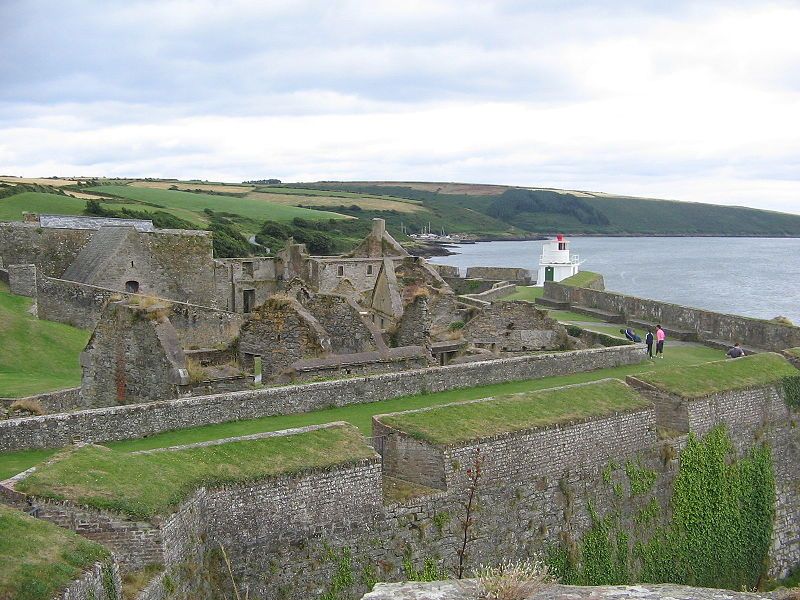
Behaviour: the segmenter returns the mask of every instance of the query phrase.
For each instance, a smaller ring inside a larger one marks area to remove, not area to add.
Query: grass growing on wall
[[[0,504],[0,598],[19,600],[50,600],[94,563],[108,560],[110,555],[108,550],[69,531],[44,521],[30,517],[19,511]]]
[[[121,512],[135,518],[148,519],[173,512],[198,487],[238,484],[261,479],[278,474],[351,462],[374,456],[374,452],[355,428],[344,425],[297,434],[173,451],[133,454],[97,446],[86,446],[69,452],[67,456],[42,467],[16,486],[20,491],[58,500],[69,500],[78,504]]]
[[[404,397],[376,402],[324,409],[306,413],[275,416],[181,429],[154,435],[145,438],[108,443],[107,445],[118,450],[131,451],[150,449],[304,426],[320,424],[336,421],[346,421],[358,427],[364,435],[371,436],[373,415],[404,410],[410,410],[448,403],[489,397],[498,395],[525,392],[610,378],[620,378],[653,370],[657,371],[716,360],[724,354],[720,351],[697,345],[686,345],[669,349],[667,357],[662,361],[610,368],[561,376],[506,383]],[[0,453],[0,479],[12,476],[38,463],[55,452],[54,450],[31,450],[18,452]]]
[[[88,341],[89,332],[63,324],[38,319],[27,312],[33,303],[30,298],[10,294],[6,285],[0,282],[0,397],[20,397],[79,385],[81,374],[78,357]]]
[[[382,417],[382,422],[415,438],[434,444],[452,444],[502,433],[583,420],[593,417],[625,412],[649,406],[650,402],[619,380],[609,380],[577,386],[499,397],[486,401],[451,405],[417,412],[405,413]]]
[[[562,284],[575,287],[586,287],[598,281],[601,277],[601,275],[590,271],[581,271],[576,274],[565,279],[560,282]]]
[[[782,355],[771,353],[763,353],[733,360],[722,360],[700,365],[642,375],[640,379],[662,390],[687,398],[697,398],[719,392],[778,383],[786,376],[796,376],[799,372]]]

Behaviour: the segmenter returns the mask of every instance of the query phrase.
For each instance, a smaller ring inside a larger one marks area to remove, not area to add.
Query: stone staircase
[[[95,279],[108,259],[114,255],[130,233],[135,230],[131,227],[103,227],[94,234],[88,244],[83,248],[74,261],[67,269],[62,276],[63,279],[88,284],[92,284]]]

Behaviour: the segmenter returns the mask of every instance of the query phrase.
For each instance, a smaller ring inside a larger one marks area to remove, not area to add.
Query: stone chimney
[[[380,218],[373,218],[372,222],[372,226],[371,235],[382,241],[383,236],[385,232],[385,220]]]

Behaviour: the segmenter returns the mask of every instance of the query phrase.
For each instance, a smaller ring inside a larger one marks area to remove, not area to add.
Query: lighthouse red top
[[[562,234],[557,234],[556,238],[557,238],[558,241],[563,241],[564,237]]]

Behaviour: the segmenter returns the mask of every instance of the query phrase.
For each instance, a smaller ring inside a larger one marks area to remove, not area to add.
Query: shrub
[[[11,412],[27,412],[37,416],[45,414],[45,411],[39,401],[27,398],[23,398],[12,403],[10,407]]]
[[[464,328],[465,324],[463,321],[453,321],[447,328],[451,331],[456,331],[460,330]]]
[[[787,317],[779,315],[770,320],[772,321],[772,322],[783,325],[792,326],[794,325],[792,321],[792,320]]]
[[[478,581],[478,598],[485,600],[523,600],[544,586],[555,581],[547,566],[541,561],[529,561],[505,562],[496,567],[482,566],[473,574]]]

